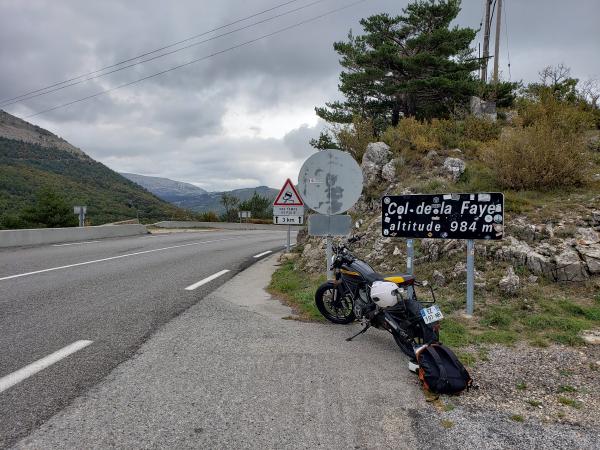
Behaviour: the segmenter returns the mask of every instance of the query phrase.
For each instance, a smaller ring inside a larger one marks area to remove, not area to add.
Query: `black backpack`
[[[430,344],[417,351],[417,359],[419,366],[419,378],[426,389],[432,392],[440,394],[457,394],[470,387],[473,382],[468,372],[452,351],[447,347],[441,344]]]

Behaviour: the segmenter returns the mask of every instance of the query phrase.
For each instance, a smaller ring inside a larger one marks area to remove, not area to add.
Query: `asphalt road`
[[[156,329],[199,301],[206,295],[241,270],[260,258],[253,257],[268,250],[280,250],[287,236],[281,231],[207,231],[110,239],[73,245],[51,245],[0,251],[0,409],[0,447],[7,447],[30,432],[100,380],[119,364],[128,359]],[[76,342],[88,340],[92,343],[3,391],[1,381],[14,376],[21,369]],[[225,270],[229,271],[191,290],[185,289]]]

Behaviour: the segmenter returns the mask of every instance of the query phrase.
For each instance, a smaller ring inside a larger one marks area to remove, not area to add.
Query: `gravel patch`
[[[600,347],[594,346],[575,348],[560,346],[553,346],[546,348],[535,348],[522,344],[514,347],[492,346],[487,349],[470,349],[481,359],[470,368],[471,374],[479,388],[452,400],[454,404],[470,411],[481,412],[495,411],[502,417],[520,416],[526,422],[534,419],[544,424],[561,423],[589,429],[600,429],[600,423]]]

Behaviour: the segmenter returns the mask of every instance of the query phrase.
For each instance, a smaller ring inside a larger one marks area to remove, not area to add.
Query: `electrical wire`
[[[139,65],[176,53],[231,34],[259,25],[310,7],[328,0],[315,0],[315,1],[294,9],[272,16],[242,27],[232,30],[226,32],[170,51],[121,67],[112,70],[107,72],[70,82],[70,83],[24,97],[13,101],[0,104],[0,107],[8,106],[68,88],[92,80],[99,78]],[[136,58],[131,59],[135,60]]]
[[[335,13],[348,9],[368,0],[359,0],[349,4],[329,11],[286,27],[284,27],[275,31],[244,42],[214,53],[187,62],[141,78],[133,81],[100,91],[94,94],[43,110],[24,117],[26,119],[82,102],[128,86],[134,85],[141,82],[173,71],[179,69],[233,50],[239,48],[249,45],[256,42],[317,20]]]
[[[61,85],[85,77],[104,71],[135,60],[181,44],[198,38],[208,34],[250,19],[296,2],[301,0],[289,0],[285,2],[245,17],[209,30],[170,44],[112,64],[74,77],[63,81],[59,82],[21,94],[11,98],[0,100],[0,106],[6,102],[11,101]]]

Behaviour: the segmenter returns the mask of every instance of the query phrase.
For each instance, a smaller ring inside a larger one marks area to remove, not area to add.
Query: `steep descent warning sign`
[[[287,179],[275,200],[273,204],[275,206],[303,206],[304,204],[290,179]]]

